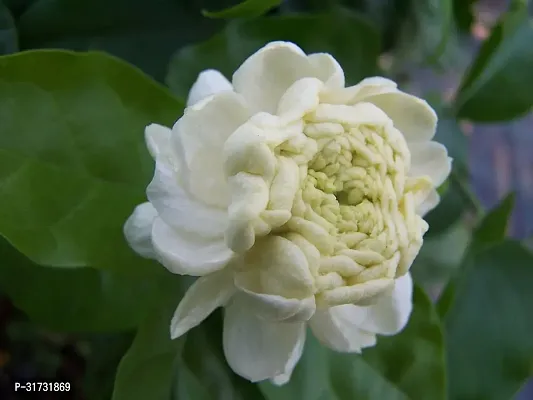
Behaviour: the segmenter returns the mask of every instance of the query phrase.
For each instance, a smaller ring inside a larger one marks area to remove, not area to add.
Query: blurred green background
[[[337,11],[324,18],[305,25],[281,22],[267,26],[260,21],[210,19],[202,15],[202,10],[219,10],[238,2],[227,0],[91,0],[4,0],[0,5],[0,55],[31,49],[56,48],[79,50],[103,50],[130,62],[160,82],[168,84],[176,94],[183,96],[199,70],[211,67],[218,68],[228,76],[236,65],[260,45],[271,39],[285,39],[304,42],[309,49],[328,51],[331,45],[344,57],[339,60],[350,78],[350,67],[354,65],[352,81],[378,71],[398,81],[402,89],[428,99],[442,116],[437,139],[447,145],[454,160],[454,176],[443,199],[444,205],[428,216],[431,228],[421,254],[413,267],[414,274],[432,296],[437,297],[450,276],[459,265],[470,235],[476,212],[494,207],[510,192],[515,192],[515,206],[507,234],[532,245],[533,228],[533,116],[526,111],[506,122],[478,119],[476,123],[445,118],[447,106],[453,100],[463,75],[492,29],[511,5],[509,1],[483,0],[426,1],[408,0],[287,0],[268,12],[271,16],[303,12],[326,13],[335,7]],[[134,330],[120,333],[63,333],[61,315],[53,315],[55,309],[48,309],[28,317],[25,302],[12,293],[26,291],[27,299],[42,286],[57,284],[57,279],[34,273],[28,260],[20,254],[16,254],[20,286],[15,288],[10,280],[13,249],[3,241],[0,245],[0,279],[5,283],[0,285],[0,400],[13,400],[27,397],[16,397],[12,389],[14,381],[39,380],[69,381],[74,387],[68,394],[44,394],[26,398],[103,400],[111,397],[117,365],[134,338]],[[517,396],[519,400],[533,399],[533,386],[529,385]],[[92,311],[74,303],[70,311],[79,316]],[[515,0],[513,7],[528,7],[529,16],[533,15],[533,5]],[[366,58],[369,53],[379,55],[377,68]],[[352,36],[366,38],[358,43],[343,39]],[[68,293],[58,297],[57,301],[71,302]],[[530,68],[533,63],[530,51],[527,55]],[[469,109],[467,114],[476,115],[478,109]],[[69,293],[73,294],[84,289],[75,287]],[[353,24],[351,20],[363,20],[361,24]],[[504,115],[499,120],[511,119]]]

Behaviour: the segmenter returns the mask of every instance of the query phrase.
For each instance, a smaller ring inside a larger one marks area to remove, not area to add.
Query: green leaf
[[[320,15],[295,15],[279,17],[271,17],[245,21],[231,21],[221,33],[201,44],[180,49],[172,60],[167,77],[167,82],[173,92],[180,96],[185,97],[200,71],[210,68],[219,69],[228,79],[245,59],[261,47],[271,41],[279,40],[292,41],[299,45],[307,52],[327,52],[332,54],[343,67],[348,83],[354,83],[376,73],[376,62],[380,49],[378,34],[368,23],[347,10],[342,12]]]
[[[143,318],[150,304],[150,299],[157,290],[153,274],[130,272],[126,274],[113,271],[104,271],[91,268],[71,269],[63,269],[42,267],[33,263],[9,245],[5,240],[0,239],[0,290],[8,296],[15,306],[22,310],[34,321],[57,331],[70,332],[96,332],[124,330],[136,327]]]
[[[406,0],[396,2],[401,9],[400,11],[407,14],[401,25],[396,35],[397,41],[394,51],[397,56],[417,63],[424,62],[437,63],[446,50],[448,46],[452,31],[453,17],[453,9],[452,0]]]
[[[18,51],[18,44],[16,28],[13,18],[9,10],[5,4],[0,0],[0,56],[6,54],[13,53]]]
[[[473,257],[477,252],[484,250],[504,239],[506,234],[508,221],[512,211],[514,203],[514,195],[511,194],[506,197],[481,220],[473,233],[458,271],[459,275],[450,281],[442,293],[438,301],[437,306],[440,315],[444,317],[447,313],[456,299],[457,286],[461,284],[462,280],[465,279],[465,270],[469,268]]]
[[[190,397],[185,399],[196,400],[201,398],[210,399],[246,400],[250,399],[259,400],[263,398],[258,386],[236,375],[228,366],[222,348],[222,312],[218,309],[198,327],[190,331],[187,335],[185,346],[182,355],[181,363],[177,370],[188,369],[175,384],[175,394],[183,393],[185,387]],[[182,400],[183,397],[174,395],[177,400]],[[201,382],[201,390],[196,382]]]
[[[0,184],[0,232],[19,250],[40,265],[71,267],[91,266],[130,270],[137,265],[151,266],[128,248],[122,233],[123,224],[135,206],[145,200],[145,189],[153,173],[153,163],[144,144],[144,127],[153,122],[171,125],[182,113],[183,104],[136,69],[118,59],[99,53],[81,54],[63,51],[33,51],[0,58]]]
[[[439,319],[430,300],[420,288],[414,287],[414,310],[407,326],[400,334],[390,337],[379,337],[376,347],[363,350],[363,355],[334,353],[319,344],[309,333],[302,359],[297,366],[289,383],[280,388],[265,382],[260,385],[263,392],[269,400],[346,400],[359,399],[372,400],[445,399],[445,373],[443,339]]]
[[[519,389],[532,372],[533,358],[533,321],[530,316],[533,305],[533,292],[530,287],[533,280],[533,255],[517,242],[508,240],[475,254],[461,284],[457,286],[456,300],[445,319],[450,399],[474,399],[493,400],[510,399]]]
[[[131,346],[120,362],[116,377],[112,400],[171,400],[174,368],[179,359],[185,340],[181,338],[177,340],[170,340],[170,321],[182,295],[184,288],[178,276],[168,274],[166,278],[158,281],[160,285],[157,300],[151,312],[140,326]]]
[[[122,58],[135,65],[159,81],[163,80],[169,60],[177,48],[198,40],[205,40],[222,27],[222,22],[204,18],[200,13],[201,5],[191,1],[157,0],[38,0],[33,3],[20,18],[18,22],[21,48],[25,49],[46,48],[57,48],[77,50],[102,50]]]
[[[456,100],[456,110],[459,117],[482,122],[492,122],[509,120],[520,116],[530,111],[533,105],[533,92],[529,89],[533,84],[533,48],[530,44],[533,40],[533,22],[528,18],[526,9],[507,13],[493,29],[491,35],[483,44],[476,58],[465,76]],[[500,95],[505,92],[505,96]]]
[[[220,11],[215,12],[203,10],[202,14],[207,17],[212,18],[251,18],[260,16],[280,4],[284,0],[246,0],[234,6]]]

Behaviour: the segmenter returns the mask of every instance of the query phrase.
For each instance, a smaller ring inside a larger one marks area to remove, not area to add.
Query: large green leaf
[[[222,22],[203,18],[200,12],[206,1],[143,0],[39,0],[34,2],[20,18],[18,25],[20,34],[20,41],[22,49],[45,48],[60,48],[76,50],[103,50],[124,59],[138,66],[144,71],[159,80],[163,80],[170,57],[180,47],[191,42],[206,39],[222,26]],[[223,7],[228,1],[216,0],[217,7]]]
[[[268,42],[278,40],[292,41],[299,45],[307,52],[329,52],[337,59],[344,69],[348,82],[354,83],[376,72],[376,62],[380,48],[378,34],[369,24],[349,11],[345,10],[323,15],[294,15],[279,17],[271,17],[254,20],[230,22],[222,32],[204,43],[179,50],[170,64],[167,82],[173,91],[180,96],[186,96],[198,73],[207,68],[218,69],[229,78],[246,58]]]
[[[517,242],[505,241],[474,255],[462,281],[456,290],[456,299],[445,320],[448,361],[449,387],[450,399],[473,399],[494,400],[509,399],[515,394],[530,375],[533,362],[533,320],[530,313],[533,308],[533,292],[530,287],[533,280],[533,255]]]
[[[12,53],[18,51],[17,34],[15,24],[11,14],[9,10],[5,4],[0,0],[0,56],[6,54]]]
[[[33,51],[0,58],[0,184],[0,232],[18,249],[37,263],[43,265],[76,267],[91,266],[130,270],[144,262],[130,251],[123,237],[122,225],[134,207],[145,199],[144,192],[153,172],[153,164],[144,144],[144,127],[152,121],[169,125],[180,116],[183,105],[163,88],[126,63],[101,53],[81,54],[63,51]]]
[[[160,287],[153,308],[141,325],[131,346],[120,362],[116,377],[112,400],[171,400],[174,372],[174,367],[179,361],[185,339],[170,340],[170,321],[183,292],[183,286],[180,281],[180,277],[168,274],[163,280],[159,280]]]
[[[424,399],[441,400],[445,398],[445,373],[443,339],[439,319],[430,300],[420,288],[415,287],[414,296],[414,309],[407,327],[398,335],[391,337],[379,337],[377,346],[364,350],[362,355],[333,353],[322,346],[308,334],[305,351],[301,361],[297,366],[290,382],[281,388],[268,383],[261,383],[261,389],[269,400],[350,400],[354,399],[377,400],[393,400]]]
[[[203,15],[212,18],[237,18],[248,17],[248,18],[260,16],[269,10],[279,5],[284,0],[245,0],[245,1],[229,8],[219,11],[214,12],[212,11],[203,11]]]
[[[86,268],[76,269],[63,269],[42,267],[33,263],[9,245],[4,239],[0,239],[0,289],[10,298],[14,305],[26,313],[32,320],[57,331],[71,332],[115,331],[135,328],[144,317],[153,295],[157,291],[156,280],[159,274],[138,273],[134,271],[123,273]]]
[[[465,277],[465,270],[470,267],[473,256],[478,252],[483,250],[501,241],[505,238],[508,223],[514,204],[514,195],[508,195],[495,207],[482,218],[475,229],[469,242],[458,270],[458,275],[448,282],[438,301],[437,306],[438,311],[441,316],[445,316],[456,299],[457,288]]]
[[[529,90],[533,83],[533,48],[531,44],[533,40],[533,23],[527,14],[527,10],[518,9],[505,15],[502,19],[493,29],[491,35],[483,44],[477,56],[465,77],[460,89],[456,102],[457,113],[459,117],[478,121],[489,122],[502,121],[518,117],[530,111],[533,105],[533,91]]]

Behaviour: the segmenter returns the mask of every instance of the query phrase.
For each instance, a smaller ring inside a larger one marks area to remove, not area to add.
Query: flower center
[[[422,237],[429,226],[416,212],[418,202],[416,193],[431,188],[431,181],[424,177],[409,177],[410,153],[403,134],[394,127],[391,120],[380,110],[367,102],[352,106],[321,104],[288,128],[263,128],[275,134],[254,135],[251,128],[244,129],[238,143],[249,155],[256,154],[251,162],[249,156],[241,161],[235,156],[227,164],[233,172],[229,177],[236,190],[230,209],[230,242],[234,244],[247,243],[248,249],[253,243],[253,238],[273,233],[290,240],[299,247],[307,259],[315,281],[314,290],[317,306],[329,307],[344,304],[367,304],[393,287],[394,279],[406,273],[422,244]],[[230,154],[244,154],[244,150],[234,150]],[[259,193],[268,193],[265,200]]]

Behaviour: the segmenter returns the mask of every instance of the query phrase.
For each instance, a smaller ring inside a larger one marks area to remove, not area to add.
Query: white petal
[[[204,99],[210,96],[223,91],[232,91],[233,88],[230,82],[218,71],[211,68],[200,73],[197,79],[191,88],[187,101],[187,106],[191,106]]]
[[[413,283],[409,273],[395,280],[395,287],[390,295],[381,297],[374,305],[366,307],[360,307],[354,306],[356,310],[352,310],[351,315],[352,320],[357,321],[360,328],[366,331],[382,335],[393,335],[401,331],[407,323],[411,314],[413,305],[412,301]]]
[[[352,305],[341,305],[316,312],[309,322],[311,328],[316,338],[323,344],[336,351],[343,352],[360,353],[363,348],[374,346],[376,343],[376,338],[374,334],[363,331],[351,317],[351,313],[356,306]]]
[[[437,116],[434,110],[430,107],[426,101],[416,97],[396,90],[395,92],[385,93],[367,97],[363,101],[372,103],[382,109],[393,121],[395,127],[402,132],[408,142],[429,141],[435,134],[437,120]]]
[[[329,89],[340,89],[345,87],[345,78],[343,70],[339,63],[330,54],[324,53],[316,53],[308,55],[308,59],[314,69],[315,76],[323,82],[324,82]]]
[[[311,296],[303,299],[287,298],[277,295],[261,293],[257,293],[252,289],[251,284],[247,279],[248,275],[235,272],[235,286],[242,292],[243,300],[246,296],[246,301],[251,311],[265,319],[276,321],[305,321],[309,320],[316,310],[315,297]]]
[[[145,128],[145,140],[149,151],[151,155],[154,159],[161,155],[167,155],[169,149],[171,149],[170,143],[170,139],[172,130],[169,128],[158,124],[152,123]]]
[[[206,205],[194,198],[183,188],[178,180],[178,173],[169,165],[163,162],[157,161],[155,173],[153,178],[147,189],[147,197],[156,209],[160,216],[167,224],[185,231],[208,238],[223,238],[225,230],[227,226],[227,214],[223,210]]]
[[[435,187],[439,187],[446,179],[450,173],[451,169],[451,159],[448,155],[446,147],[439,143],[433,141],[429,142],[407,143],[411,153],[411,167],[408,175],[415,177],[420,176],[429,176],[431,179]]]
[[[245,267],[238,273],[239,280],[248,290],[258,293],[277,295],[287,298],[303,299],[314,295],[314,279],[309,269],[307,259],[298,246],[289,240],[280,236],[270,235],[257,241],[253,247],[245,254],[244,261]]]
[[[425,199],[421,202],[417,208],[416,213],[422,216],[423,216],[427,214],[428,212],[432,210],[438,205],[440,201],[440,197],[437,191],[435,190],[431,190]]]
[[[285,373],[295,347],[300,346],[301,336],[305,334],[305,323],[272,322],[262,319],[250,312],[245,301],[239,295],[235,295],[229,305],[225,310],[223,336],[224,351],[229,366],[239,375],[253,382],[269,379]]]
[[[272,383],[279,386],[286,384],[290,379],[293,371],[301,357],[303,353],[305,342],[306,335],[304,330],[302,335],[299,336],[296,346],[294,347],[289,359],[286,364],[284,373],[276,376],[270,380]]]
[[[158,214],[154,207],[148,201],[137,206],[131,216],[127,220],[123,228],[126,239],[131,248],[140,255],[146,258],[155,258],[152,242],[151,235],[153,223]]]
[[[182,163],[183,175],[187,189],[196,197],[204,203],[222,208],[227,208],[230,193],[224,175],[223,162],[223,146],[228,137],[241,125],[248,120],[250,114],[241,97],[233,92],[226,91],[207,98],[186,109],[183,117],[179,119],[173,128],[174,133],[172,137],[176,151]]]
[[[254,112],[264,111],[272,114],[276,112],[278,103],[282,95],[293,83],[302,78],[314,76],[314,69],[303,51],[294,44],[286,42],[272,42],[259,50],[247,59],[234,74],[232,80],[235,92],[241,93]]]
[[[234,292],[234,288],[232,278],[232,271],[228,270],[223,270],[199,278],[192,284],[185,294],[178,306],[172,318],[170,331],[172,339],[176,339],[194,327],[198,325],[206,318],[217,308],[225,305]]]
[[[397,92],[397,85],[394,81],[381,77],[371,77],[363,80],[356,85],[338,90],[329,90],[322,94],[321,98],[324,102],[332,104],[345,104],[349,105],[364,101],[367,97],[379,94],[393,92]]]
[[[160,218],[156,218],[152,230],[152,242],[158,259],[170,272],[178,274],[198,276],[202,276],[224,268],[231,260],[234,254],[225,244],[224,239],[208,239],[179,230],[168,225]]]

